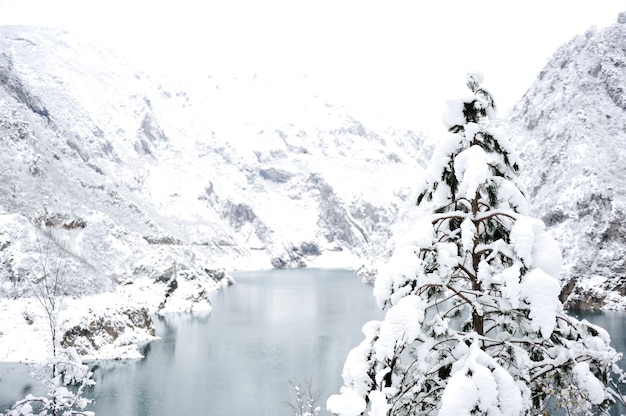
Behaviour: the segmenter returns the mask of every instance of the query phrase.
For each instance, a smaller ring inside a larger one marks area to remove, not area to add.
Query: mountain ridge
[[[622,162],[626,155],[626,13],[621,13],[616,24],[601,30],[593,28],[569,41],[556,51],[539,75],[535,82],[512,111],[511,119],[519,136],[517,144],[526,163],[522,170],[528,188],[533,214],[542,219],[562,246],[565,262],[562,277],[563,292],[561,298],[567,307],[589,309],[623,309],[626,286],[624,278],[626,271],[625,255],[626,227],[623,220],[626,207],[623,191],[626,187]]]
[[[136,327],[130,318],[160,312],[210,309],[208,293],[233,282],[225,270],[301,267],[358,267],[363,278],[373,278],[406,230],[413,214],[413,189],[432,151],[432,143],[419,132],[374,129],[342,107],[325,101],[305,79],[220,79],[205,75],[183,80],[154,79],[110,51],[84,43],[61,30],[0,26],[0,290],[0,299],[21,299],[31,292],[29,284],[41,274],[41,260],[62,262],[69,305],[77,304],[86,295],[108,299],[113,295],[122,299],[97,309],[100,319],[124,323],[130,334],[117,334],[121,348],[151,337],[151,324],[141,318],[143,328]],[[626,154],[625,91],[626,87],[626,15],[621,14],[618,23],[604,30],[591,30],[560,47],[510,115],[510,126],[526,165],[522,169],[533,215],[542,218],[563,249],[565,264],[562,274],[563,300],[568,308],[625,309],[626,229],[622,219],[626,210],[620,164]],[[68,332],[81,333],[77,321],[89,322],[89,311],[68,306]],[[19,341],[18,319],[0,321],[0,335],[8,346],[12,337]],[[26,311],[31,321],[33,304],[0,302],[0,309],[8,314]],[[80,345],[93,345],[82,353],[101,357],[105,348],[94,342],[72,341]],[[14,358],[15,348],[3,356]]]
[[[343,265],[358,267],[361,258],[385,256],[381,249],[389,235],[388,230],[409,192],[409,177],[418,172],[424,138],[418,133],[393,131],[375,132],[341,108],[323,101],[306,85],[279,85],[262,79],[218,81],[208,76],[195,79],[185,87],[169,86],[138,71],[110,52],[80,43],[69,34],[49,29],[6,27],[1,29],[0,89],[2,126],[4,154],[12,156],[4,166],[0,203],[7,214],[19,213],[36,227],[54,232],[82,257],[93,257],[92,268],[106,270],[99,290],[111,289],[117,280],[128,281],[128,275],[146,275],[142,256],[171,257],[172,262],[205,268],[291,267],[314,264],[323,254],[343,253]],[[379,178],[379,172],[388,172],[398,178],[393,185]],[[97,240],[111,243],[97,249],[85,247]],[[98,255],[108,250],[113,254],[110,262]]]

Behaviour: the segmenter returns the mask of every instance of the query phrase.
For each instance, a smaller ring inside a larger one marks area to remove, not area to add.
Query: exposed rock
[[[204,270],[207,275],[213,280],[216,282],[225,282],[229,285],[233,285],[234,281],[231,276],[228,275],[224,269],[207,269],[205,268]]]
[[[37,222],[43,223],[47,227],[58,227],[60,226],[67,230],[77,229],[78,228],[83,229],[87,226],[87,222],[81,218],[72,218],[69,214],[65,213],[55,213],[51,214],[47,214],[39,218]]]
[[[51,121],[50,114],[40,98],[36,96],[25,86],[20,77],[14,70],[13,60],[7,53],[0,53],[0,85],[4,87],[10,94],[34,113],[40,116],[49,122]]]
[[[64,347],[74,347],[80,355],[91,356],[102,348],[121,342],[130,342],[130,334],[142,333],[149,337],[154,336],[155,332],[152,320],[146,308],[140,307],[113,311],[109,310],[94,312],[81,323],[70,327],[64,331],[61,343]]]
[[[285,252],[285,253],[275,257],[271,258],[270,262],[274,268],[280,269],[297,268],[302,268],[307,266],[306,262],[302,254],[298,253],[298,249],[296,247],[292,247]]]
[[[175,237],[170,235],[166,235],[164,236],[144,236],[144,238],[149,244],[164,245],[181,245],[183,242]]]
[[[294,249],[296,252],[304,256],[318,256],[322,254],[320,249],[316,243],[312,242],[303,242],[300,246],[300,247]]]
[[[324,231],[324,236],[328,242],[333,242],[337,241],[345,243],[351,247],[362,247],[366,245],[368,240],[367,236],[358,223],[353,220],[350,214],[331,186],[319,175],[311,174],[308,180],[308,184],[311,189],[317,190],[320,209],[320,215],[318,223]]]
[[[141,123],[140,132],[142,134],[150,140],[150,142],[167,141],[168,138],[163,131],[154,118],[149,114],[146,114]]]
[[[293,175],[285,170],[273,168],[268,168],[266,169],[259,169],[259,173],[262,178],[269,181],[281,184],[286,183],[291,179]]]

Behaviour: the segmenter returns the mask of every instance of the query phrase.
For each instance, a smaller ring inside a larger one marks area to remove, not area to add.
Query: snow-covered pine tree
[[[616,385],[624,381],[623,373],[616,364],[621,357],[610,345],[610,336],[601,327],[567,316],[558,298],[561,255],[557,244],[545,231],[542,221],[527,216],[527,203],[516,178],[518,164],[510,143],[488,123],[496,115],[492,96],[481,87],[482,75],[471,72],[466,78],[471,95],[448,103],[449,109],[443,119],[451,133],[437,146],[416,204],[429,208],[409,233],[406,244],[398,247],[387,266],[375,282],[374,293],[380,308],[388,308],[383,321],[371,321],[363,326],[365,339],[349,353],[343,371],[344,384],[340,393],[329,398],[326,405],[331,412],[344,416],[361,415],[521,415],[550,414],[555,408],[566,408],[569,414],[603,413],[616,401],[624,402]]]

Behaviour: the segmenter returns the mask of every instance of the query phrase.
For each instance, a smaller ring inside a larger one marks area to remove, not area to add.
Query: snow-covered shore
[[[174,295],[165,297],[167,288],[163,285],[156,285],[146,279],[126,286],[120,286],[115,292],[91,295],[80,298],[67,298],[63,299],[58,319],[62,343],[75,347],[84,360],[137,359],[142,357],[141,346],[157,338],[151,319],[156,313],[209,312],[211,307],[208,297],[197,298],[197,289],[187,282],[180,283]],[[32,297],[0,300],[0,361],[9,362],[43,362],[51,356],[51,338],[48,318],[38,300]],[[228,277],[223,283],[210,287],[208,292],[214,291],[231,281]]]
[[[138,279],[131,284],[118,286],[116,291],[80,297],[67,297],[63,299],[58,319],[62,341],[78,349],[84,360],[121,360],[142,358],[141,347],[158,338],[151,321],[154,316],[179,313],[210,313],[212,307],[209,299],[211,294],[235,282],[231,275],[237,271],[263,270],[271,268],[268,258],[258,258],[240,262],[219,282],[202,282],[177,278],[178,287],[168,295],[168,285],[156,284],[150,279]],[[0,362],[14,362],[37,363],[47,360],[51,355],[51,340],[48,319],[40,303],[33,297],[0,298]],[[329,252],[307,259],[308,266],[314,268],[339,269],[355,269],[360,266],[359,259],[347,252]]]

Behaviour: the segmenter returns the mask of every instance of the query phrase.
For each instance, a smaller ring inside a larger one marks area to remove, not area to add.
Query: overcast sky
[[[552,54],[560,45],[592,26],[604,27],[615,22],[620,11],[626,11],[626,0],[438,0],[428,1],[388,0],[382,1],[352,0],[244,0],[210,1],[110,0],[98,2],[83,0],[0,0],[0,24],[44,25],[63,28],[119,49],[147,68],[157,66],[172,73],[191,67],[203,72],[226,76],[249,76],[255,73],[277,77],[306,73],[328,98],[354,109],[358,115],[404,126],[421,126],[437,135],[445,99],[464,93],[464,73],[476,69],[485,75],[485,83],[500,104],[501,114],[521,97]]]

